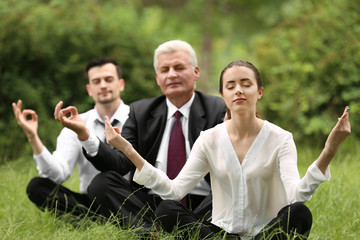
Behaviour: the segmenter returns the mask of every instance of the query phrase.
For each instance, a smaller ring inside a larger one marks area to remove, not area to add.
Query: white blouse
[[[312,195],[316,190],[319,184],[330,179],[330,172],[329,168],[324,176],[320,170],[314,162],[308,169],[304,177],[300,179],[297,164],[297,156],[296,147],[291,133],[265,120],[262,128],[247,153],[241,165],[232,144],[226,126],[226,122],[218,125],[201,133],[194,145],[188,160],[184,167],[177,177],[173,180],[168,179],[165,173],[155,168],[146,162],[141,171],[136,171],[134,181],[151,189],[164,199],[181,200],[209,171],[210,173],[213,196],[212,223],[224,229],[230,233],[236,233],[242,236],[248,237],[256,235],[264,226],[274,218],[282,207],[298,201],[304,202],[310,200]]]

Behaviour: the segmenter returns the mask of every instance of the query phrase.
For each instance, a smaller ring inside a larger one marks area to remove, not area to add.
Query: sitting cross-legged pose
[[[81,142],[83,137],[77,134],[65,126],[57,138],[56,149],[52,154],[44,145],[38,134],[38,115],[33,109],[22,109],[22,99],[16,103],[12,103],[13,110],[18,124],[23,130],[27,136],[34,153],[33,157],[40,176],[32,178],[27,186],[26,191],[27,195],[32,202],[42,210],[47,209],[59,216],[65,213],[70,213],[74,216],[81,218],[85,216],[93,216],[99,207],[93,201],[88,195],[87,188],[95,176],[100,173],[86,158],[83,152]],[[122,76],[122,70],[118,63],[113,59],[100,57],[93,59],[88,63],[85,69],[85,74],[87,82],[86,89],[89,96],[93,99],[95,104],[94,108],[80,114],[72,107],[67,107],[64,114],[71,112],[77,112],[76,116],[84,125],[89,132],[92,131],[96,137],[103,141],[105,141],[103,116],[108,116],[111,120],[113,124],[121,130],[128,116],[130,107],[125,104],[121,98],[121,93],[125,87],[125,81]],[[72,174],[77,164],[80,186],[77,192],[62,185]],[[56,119],[59,112],[63,105],[62,101],[56,106],[54,114]]]
[[[175,179],[170,180],[166,174],[152,166],[135,151],[131,144],[112,128],[108,120],[106,120],[105,135],[108,143],[122,151],[133,163],[137,169],[134,176],[134,181],[152,190],[164,199],[157,208],[156,213],[166,231],[172,231],[174,227],[183,228],[196,231],[200,238],[212,237],[226,234],[240,239],[287,239],[288,235],[299,236],[303,239],[309,235],[312,223],[312,213],[303,203],[309,200],[321,183],[330,179],[329,165],[341,144],[351,132],[348,106],[344,111],[337,123],[328,136],[325,146],[319,157],[310,165],[304,177],[300,178],[297,165],[297,153],[295,144],[291,133],[265,120],[258,118],[256,114],[256,108],[257,102],[265,92],[260,75],[255,66],[245,61],[235,61],[225,67],[220,76],[220,92],[229,111],[225,122],[202,132],[196,141],[185,165]],[[189,210],[177,201],[183,198],[208,172],[210,174],[213,202],[212,218],[210,222],[199,218]]]

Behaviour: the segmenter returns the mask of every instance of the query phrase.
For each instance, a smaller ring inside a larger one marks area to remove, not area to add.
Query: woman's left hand
[[[325,147],[316,162],[317,165],[322,172],[324,175],[331,161],[335,155],[339,147],[344,140],[349,136],[351,132],[351,128],[349,120],[349,109],[350,108],[346,107],[342,115],[338,120],[338,121],[330,133],[326,141],[325,146]]]
[[[337,149],[344,140],[350,135],[351,131],[351,126],[349,120],[349,109],[350,108],[346,107],[342,115],[338,120],[337,124],[334,127],[329,135],[327,140],[325,144],[326,147],[328,147],[333,150],[337,150]]]

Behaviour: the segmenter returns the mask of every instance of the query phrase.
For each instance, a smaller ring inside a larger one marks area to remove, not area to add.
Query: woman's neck
[[[260,131],[264,121],[263,120],[258,118],[254,115],[248,116],[243,116],[235,114],[234,114],[229,121],[228,126],[228,130],[231,135],[237,136],[237,138],[242,139],[256,136],[259,132]]]

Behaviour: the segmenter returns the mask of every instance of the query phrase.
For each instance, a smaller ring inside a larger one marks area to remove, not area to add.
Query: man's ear
[[[200,77],[200,69],[197,65],[197,67],[195,67],[194,72],[196,76],[196,82]]]
[[[120,79],[120,91],[124,91],[125,87],[125,80],[124,79]]]
[[[156,81],[158,86],[160,86],[158,79],[158,76],[156,72],[155,75]]]
[[[88,84],[86,84],[86,88],[88,95],[92,97],[92,94],[90,90],[90,85]]]

